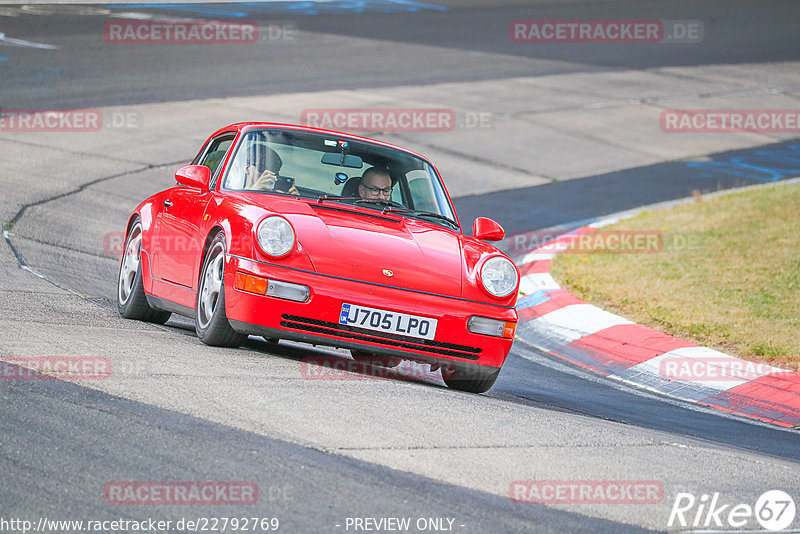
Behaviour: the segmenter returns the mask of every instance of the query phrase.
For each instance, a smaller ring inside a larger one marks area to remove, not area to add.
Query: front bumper
[[[226,312],[233,329],[245,333],[365,351],[372,353],[440,364],[446,362],[462,367],[501,367],[512,345],[513,339],[470,333],[467,328],[468,319],[474,315],[516,322],[517,316],[514,308],[431,294],[286,268],[229,255],[225,272]],[[339,324],[341,308],[344,302],[433,318],[438,320],[436,335],[431,341]],[[246,292],[235,288],[234,278],[237,272],[309,286],[311,296],[303,303]]]

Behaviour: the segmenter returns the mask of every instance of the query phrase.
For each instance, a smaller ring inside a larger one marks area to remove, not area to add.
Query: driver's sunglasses
[[[388,195],[392,193],[393,187],[382,188],[378,188],[370,186],[364,186],[371,194],[376,195],[383,193],[381,194]]]

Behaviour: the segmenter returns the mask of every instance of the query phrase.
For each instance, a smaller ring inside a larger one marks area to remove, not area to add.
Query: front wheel
[[[453,389],[473,393],[483,393],[489,390],[494,384],[500,372],[500,368],[486,368],[486,370],[476,369],[466,369],[455,367],[442,366],[441,370],[443,379],[447,386]]]
[[[205,344],[215,346],[235,347],[243,343],[247,336],[237,332],[232,328],[227,318],[225,307],[224,275],[225,263],[225,242],[223,233],[219,233],[212,242],[206,255],[201,273],[199,288],[195,309],[195,324],[198,337]]]
[[[128,233],[118,275],[117,303],[119,312],[122,317],[160,324],[165,323],[171,316],[170,312],[155,309],[151,307],[147,301],[143,285],[141,259],[142,231],[141,223],[137,220]]]

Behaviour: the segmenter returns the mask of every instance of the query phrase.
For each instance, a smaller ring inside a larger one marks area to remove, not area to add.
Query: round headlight
[[[283,256],[290,252],[294,245],[295,241],[295,235],[292,227],[287,220],[279,216],[270,216],[261,221],[257,228],[257,236],[258,244],[265,253],[271,256],[278,257]]]
[[[502,257],[493,257],[486,261],[481,269],[481,281],[487,292],[498,298],[505,297],[511,294],[517,286],[518,278],[517,270],[512,262],[506,258]]]

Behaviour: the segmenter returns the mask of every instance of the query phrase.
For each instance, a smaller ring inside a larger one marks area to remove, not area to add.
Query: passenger
[[[279,154],[262,143],[253,143],[247,147],[247,155],[245,169],[246,176],[245,181],[245,189],[268,191],[274,190],[278,174],[282,165],[282,161]],[[299,192],[293,184],[288,193],[294,195],[299,195]]]

